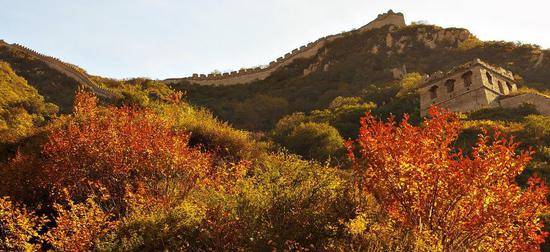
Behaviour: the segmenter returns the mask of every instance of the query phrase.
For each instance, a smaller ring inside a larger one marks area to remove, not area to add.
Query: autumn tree
[[[149,196],[149,200],[162,200],[167,196],[183,197],[195,184],[199,179],[204,178],[212,166],[209,155],[188,146],[189,133],[173,128],[174,122],[168,118],[162,118],[151,111],[126,107],[118,108],[114,107],[104,108],[98,107],[96,98],[86,93],[81,93],[76,96],[75,113],[58,127],[52,131],[43,147],[39,162],[43,173],[43,184],[51,190],[59,198],[63,199],[61,192],[67,191],[72,198],[81,201],[91,196],[107,197],[111,208],[122,208],[129,196]]]
[[[452,146],[460,133],[461,125],[457,117],[453,114],[432,108],[422,126],[412,126],[407,119],[397,124],[392,118],[387,122],[379,121],[369,114],[362,118],[359,137],[356,141],[348,143],[349,154],[353,161],[359,191],[374,196],[386,213],[390,222],[414,235],[428,237],[444,251],[470,250],[522,251],[537,250],[547,234],[541,231],[543,224],[538,217],[548,208],[546,200],[547,189],[537,178],[530,178],[528,188],[522,189],[515,182],[515,178],[522,172],[529,161],[531,153],[517,150],[518,144],[511,139],[506,138],[497,133],[493,136],[481,135],[471,153],[467,154]]]

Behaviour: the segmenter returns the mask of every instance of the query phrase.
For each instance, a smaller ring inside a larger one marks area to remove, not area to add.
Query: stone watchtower
[[[421,109],[421,116],[426,115],[428,108],[432,105],[439,106],[457,112],[469,112],[484,108],[499,106],[498,98],[502,96],[507,95],[517,90],[517,84],[514,78],[513,73],[500,67],[494,67],[477,59],[452,69],[452,70],[446,73],[438,72],[427,78],[423,85],[419,89]]]

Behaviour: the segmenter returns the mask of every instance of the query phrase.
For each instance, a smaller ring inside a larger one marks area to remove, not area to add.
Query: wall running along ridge
[[[116,95],[112,92],[98,85],[93,81],[89,77],[83,70],[73,65],[64,62],[56,58],[45,55],[42,54],[24,46],[17,44],[11,44],[10,47],[23,52],[38,59],[46,64],[51,68],[62,73],[78,82],[79,84],[88,89],[92,92],[98,96],[108,99],[115,99]]]
[[[182,81],[187,81],[194,84],[205,85],[229,85],[244,84],[259,80],[263,80],[279,69],[290,64],[297,59],[311,58],[317,54],[319,50],[329,43],[350,33],[349,32],[324,37],[292,51],[272,62],[265,68],[260,67],[240,70],[228,73],[216,74],[194,74],[190,77],[182,78],[172,78],[163,81],[170,84]],[[363,32],[383,27],[387,25],[392,25],[401,28],[406,26],[403,14],[390,11],[380,15],[374,20],[368,24],[358,29],[358,31]]]

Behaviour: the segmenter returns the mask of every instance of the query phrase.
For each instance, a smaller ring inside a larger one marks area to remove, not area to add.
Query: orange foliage
[[[110,201],[103,207],[110,207],[117,211],[124,210],[125,197],[139,193],[152,199],[162,201],[170,194],[176,194],[182,196],[192,188],[198,180],[205,177],[210,171],[212,167],[210,156],[188,146],[189,133],[173,129],[173,120],[162,118],[152,112],[125,107],[119,108],[112,107],[106,108],[98,107],[96,98],[86,93],[79,93],[76,98],[74,114],[59,127],[53,129],[42,149],[41,155],[33,162],[41,167],[42,185],[53,194],[54,200],[64,200],[63,191],[67,190],[70,196],[80,201],[92,196],[99,196]],[[12,165],[22,165],[15,159]]]
[[[73,117],[66,124],[52,132],[43,147],[41,156],[45,183],[53,188],[53,192],[61,192],[66,189],[73,198],[84,199],[91,195],[98,195],[105,198],[110,198],[113,207],[122,205],[125,195],[139,193],[160,201],[169,194],[183,195],[193,187],[198,179],[203,178],[211,169],[211,159],[208,155],[188,146],[189,133],[173,129],[173,120],[161,118],[148,110],[139,110],[127,107],[117,108],[98,108],[96,98],[86,93],[79,93],[76,98],[75,111]]]
[[[55,204],[56,212],[58,216],[55,220],[56,226],[50,230],[45,236],[45,240],[57,250],[62,251],[91,251],[94,247],[95,240],[105,234],[114,227],[115,223],[110,220],[111,216],[103,211],[95,202],[91,197],[85,202],[76,205],[70,200],[67,207],[60,204]]]
[[[39,235],[37,231],[38,227],[46,221],[42,218],[36,217],[34,213],[26,211],[26,210],[15,205],[7,198],[0,198],[0,251],[34,251],[39,250],[40,246],[39,244],[31,243],[31,238],[37,238]]]
[[[57,250],[68,251],[93,250],[96,240],[115,226],[114,220],[135,204],[157,206],[174,201],[178,202],[199,182],[215,183],[205,179],[213,176],[221,181],[224,169],[215,172],[211,156],[188,146],[189,133],[175,129],[172,118],[164,118],[150,111],[126,107],[118,108],[112,107],[104,108],[97,106],[97,98],[87,93],[79,93],[76,97],[74,114],[61,119],[52,125],[39,155],[18,153],[7,165],[2,165],[0,175],[7,175],[0,185],[1,195],[9,195],[34,207],[42,204],[53,213],[52,220],[55,225],[44,229],[45,234],[38,234],[37,230],[44,228],[44,219],[13,205],[8,200],[0,199],[0,227],[1,249],[38,249],[41,241]],[[113,217],[110,212],[118,215]]]
[[[40,182],[43,176],[41,168],[37,158],[33,155],[25,155],[19,152],[6,164],[0,164],[0,191],[1,196],[9,196],[14,201],[25,204],[30,207],[34,207],[48,200],[48,192],[41,187]]]
[[[537,250],[547,234],[541,231],[542,224],[538,217],[548,208],[545,196],[548,191],[539,179],[531,179],[528,188],[523,190],[514,182],[515,177],[521,173],[530,159],[530,153],[517,151],[518,144],[497,134],[492,138],[482,135],[471,153],[467,155],[452,146],[462,128],[456,115],[433,108],[430,111],[431,118],[425,120],[423,126],[417,127],[408,123],[407,118],[398,124],[392,119],[387,122],[379,121],[369,114],[361,120],[361,128],[358,140],[348,143],[349,154],[353,161],[357,178],[357,184],[362,192],[373,194],[384,208],[393,222],[406,229],[421,235],[427,232],[437,239],[446,251],[469,249],[516,251]]]

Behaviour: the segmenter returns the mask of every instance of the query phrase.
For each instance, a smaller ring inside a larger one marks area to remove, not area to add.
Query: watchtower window
[[[448,79],[447,81],[446,79],[445,85],[448,93],[452,93],[454,91],[454,87],[455,81],[454,79]]]
[[[464,82],[464,86],[467,88],[471,86],[472,82],[472,76],[474,74],[470,71],[469,71],[465,73],[460,77],[462,78]]]
[[[510,93],[513,91],[513,87],[507,80],[506,85],[508,89],[509,94]]]
[[[504,89],[504,88],[501,81],[498,81],[498,85],[499,91],[501,94],[505,94]]]
[[[486,72],[487,79],[490,84],[493,84],[493,79],[492,75],[488,72]]]
[[[431,99],[433,99],[437,98],[437,94],[438,86],[436,85],[434,86],[432,86],[429,90],[430,95]]]

